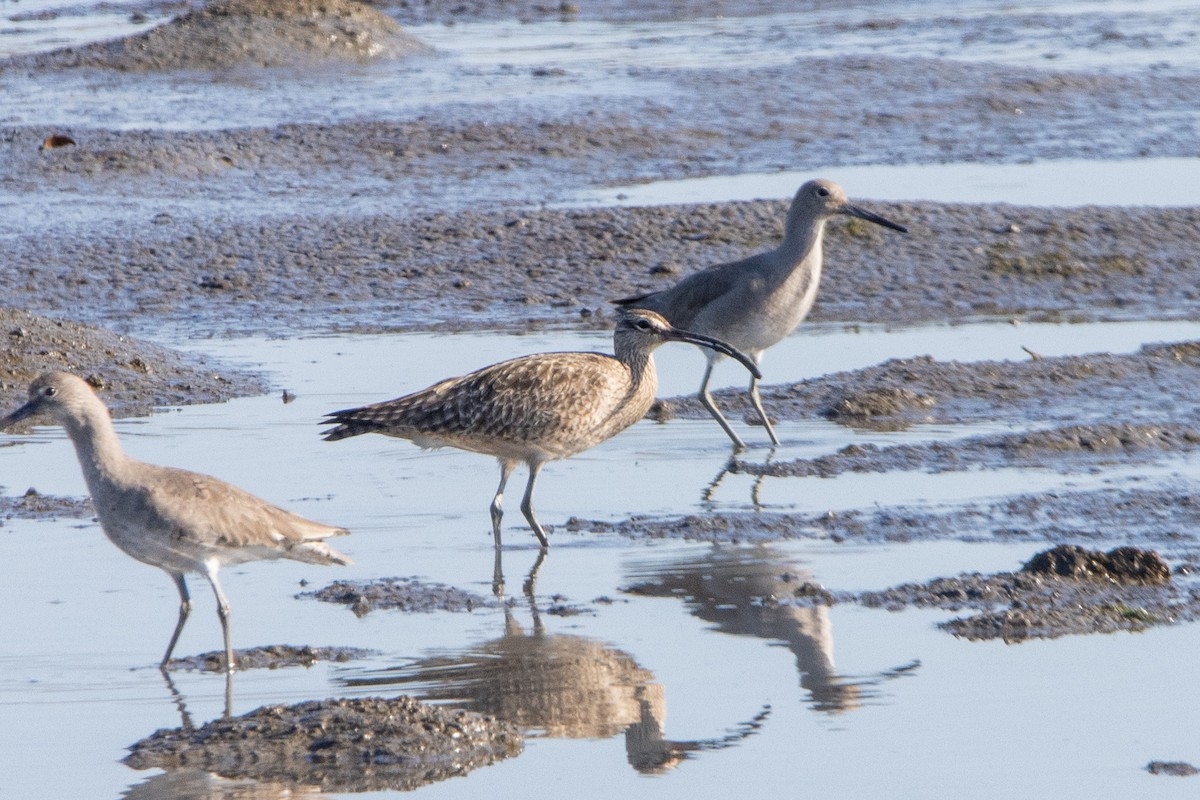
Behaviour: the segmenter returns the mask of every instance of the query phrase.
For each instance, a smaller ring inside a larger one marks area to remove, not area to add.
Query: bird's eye
[[[816,192],[818,196],[823,197],[828,197],[830,194],[830,189],[823,187],[819,187]]]
[[[46,386],[42,391],[42,395],[45,397],[54,397],[57,393],[56,387],[50,386]]]
[[[636,327],[643,331],[652,329],[652,325],[650,321],[643,318],[639,318],[635,323]]]

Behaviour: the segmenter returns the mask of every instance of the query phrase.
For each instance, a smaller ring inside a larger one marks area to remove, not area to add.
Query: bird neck
[[[816,270],[821,266],[823,235],[826,221],[823,217],[815,220],[805,218],[794,207],[789,213],[785,227],[785,232],[783,240],[777,251],[781,262],[793,267],[803,262],[811,263]]]
[[[66,422],[64,426],[74,445],[86,481],[91,489],[98,482],[111,482],[119,477],[128,460],[121,446],[107,409],[98,402]]]
[[[619,339],[614,344],[615,357],[627,367],[630,373],[631,385],[636,389],[648,384],[651,392],[657,391],[657,376],[652,351]]]

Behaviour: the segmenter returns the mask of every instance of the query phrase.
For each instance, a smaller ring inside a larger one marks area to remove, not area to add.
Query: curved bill
[[[670,339],[683,342],[710,349],[733,358],[743,364],[755,379],[761,379],[762,375],[757,365],[746,355],[724,341],[712,337],[679,329],[673,328],[667,335]]]
[[[907,233],[908,229],[904,226],[889,220],[879,215],[854,205],[846,205],[843,211],[845,214],[889,228],[902,233]]]
[[[37,413],[39,409],[39,404],[35,401],[30,401],[16,410],[6,417],[0,420],[0,430],[4,430],[8,427]]]

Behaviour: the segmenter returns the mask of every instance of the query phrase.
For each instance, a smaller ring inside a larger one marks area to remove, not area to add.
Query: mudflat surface
[[[312,701],[290,706],[279,705],[261,708],[240,717],[215,720],[195,729],[163,729],[134,744],[125,762],[134,768],[201,769],[229,778],[251,778],[258,781],[317,786],[326,791],[362,792],[389,789],[410,790],[485,766],[521,752],[524,740],[513,725],[484,715],[434,707],[404,696],[395,699],[371,698]]]
[[[267,384],[262,376],[229,367],[200,355],[184,354],[135,337],[121,335],[96,325],[38,315],[22,309],[0,307],[0,410],[3,417],[27,400],[27,385],[43,371],[58,370],[72,372],[85,378],[99,393],[115,416],[143,415],[158,406],[221,402],[227,399],[266,392]]]

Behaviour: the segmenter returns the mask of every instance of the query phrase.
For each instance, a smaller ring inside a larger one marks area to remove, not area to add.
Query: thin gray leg
[[[214,591],[218,606],[217,611],[221,623],[226,659],[226,666],[227,672],[232,672],[235,668],[230,631],[230,610],[228,602],[219,583],[218,576],[218,567],[214,564],[208,564],[206,571],[206,575]]]
[[[493,526],[494,542],[497,549],[501,548],[501,522],[503,515],[503,495],[507,482],[518,462],[510,460],[500,459],[501,475],[499,485],[490,507],[491,518]]]
[[[535,482],[542,466],[541,462],[529,462],[529,476],[525,493],[522,500],[521,509],[532,530],[537,537],[543,549],[548,548],[549,544],[548,539],[534,512],[532,498]]]
[[[717,407],[708,389],[709,382],[714,365],[714,361],[709,361],[705,371],[699,393],[699,398],[702,404],[717,421],[733,443],[735,451],[745,450],[745,444],[732,428],[722,413]]]
[[[185,576],[181,573],[172,572],[170,574],[175,583],[180,596],[180,603],[178,620],[160,665],[164,669],[169,661],[190,613],[191,608],[190,597],[185,580]]]
[[[773,445],[777,447],[780,443],[774,431],[771,423],[763,407],[758,388],[758,379],[752,376],[749,389],[749,393],[754,407],[761,418]]]
[[[494,596],[499,599],[503,598],[505,586],[502,563],[502,549],[498,546],[494,548],[494,561],[492,585],[492,591]]]

